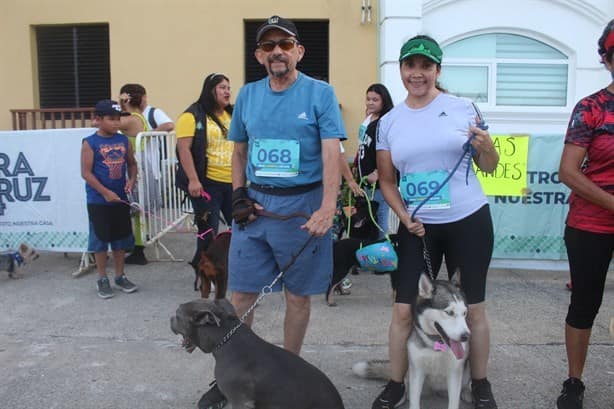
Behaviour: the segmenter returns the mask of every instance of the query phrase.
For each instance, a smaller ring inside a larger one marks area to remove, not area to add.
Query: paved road
[[[179,303],[198,296],[192,289],[193,274],[187,263],[157,262],[144,266],[129,266],[128,275],[141,287],[136,294],[118,294],[111,300],[101,300],[96,296],[93,272],[75,280],[71,274],[77,267],[80,255],[45,254],[32,265],[26,267],[24,279],[10,280],[2,273],[0,282],[0,409],[60,408],[65,409],[104,408],[158,409],[167,408],[193,408],[212,377],[214,362],[211,356],[196,352],[190,355],[181,350],[169,327],[169,319]],[[552,408],[566,372],[563,338],[563,323],[569,296],[565,288],[566,273],[530,271],[492,270],[489,276],[488,305],[492,331],[490,378],[501,409],[534,409]],[[362,359],[386,357],[387,333],[391,302],[388,276],[360,275],[351,277],[354,283],[351,296],[338,297],[339,307],[328,308],[321,297],[314,298],[312,316],[302,356],[323,370],[336,385],[348,409],[368,409],[384,382],[363,380],[353,376],[350,369],[353,363]],[[614,341],[609,337],[607,326],[614,313],[614,274],[610,274],[602,308],[595,325],[585,377],[587,387],[585,409],[614,409]],[[255,331],[270,342],[280,344],[282,335],[283,301],[279,294],[267,296],[257,311]],[[169,234],[163,242],[179,257],[190,257],[193,237],[188,234]],[[423,399],[423,407],[430,409],[447,408],[446,398],[431,397]]]

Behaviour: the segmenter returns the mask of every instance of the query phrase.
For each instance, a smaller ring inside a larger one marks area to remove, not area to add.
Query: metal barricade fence
[[[161,242],[161,238],[170,231],[177,231],[180,226],[191,226],[191,223],[187,223],[192,213],[190,200],[185,200],[185,193],[174,186],[177,160],[175,148],[176,144],[176,136],[174,132],[140,132],[136,138],[136,154],[138,169],[137,185],[138,203],[141,210],[140,215],[141,219],[140,230],[144,246],[154,246],[156,257],[160,261],[159,250],[160,246],[172,260],[177,260],[165,245]]]

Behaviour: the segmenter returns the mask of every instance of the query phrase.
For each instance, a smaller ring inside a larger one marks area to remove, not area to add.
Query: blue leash
[[[473,156],[476,152],[475,148],[471,145],[471,141],[476,137],[473,133],[463,145],[463,152],[452,170],[440,186],[431,193],[423,200],[419,204],[414,210],[411,215],[411,220],[415,222],[415,216],[419,209],[444,187],[449,181],[453,175],[458,169],[463,160],[467,155],[466,178],[466,184],[468,185],[469,172],[471,165],[471,161]],[[435,277],[432,268],[430,257],[426,243],[425,236],[422,237],[423,251],[423,258],[425,262],[430,279],[435,281]],[[488,126],[485,122],[479,108],[472,102],[473,106],[478,118],[476,125],[479,128],[483,130],[487,130]]]
[[[473,133],[463,145],[463,152],[455,165],[444,181],[439,186],[439,187],[432,192],[416,206],[411,215],[411,220],[415,222],[415,216],[419,209],[441,190],[449,181],[455,172],[457,171],[465,157],[467,156],[466,175],[466,184],[468,185],[469,172],[471,167],[471,161],[473,156],[476,152],[475,148],[471,145],[471,141],[476,138]],[[481,113],[475,103],[472,103],[477,115],[478,119],[476,126],[483,130],[487,130],[488,126],[485,122]]]

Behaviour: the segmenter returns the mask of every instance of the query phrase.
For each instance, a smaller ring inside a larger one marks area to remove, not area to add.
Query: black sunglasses
[[[298,44],[297,40],[289,38],[285,38],[278,41],[262,41],[258,43],[258,47],[262,49],[263,51],[268,52],[272,51],[277,45],[284,51],[288,51],[294,48]]]

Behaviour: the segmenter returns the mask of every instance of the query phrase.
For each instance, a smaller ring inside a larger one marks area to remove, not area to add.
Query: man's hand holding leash
[[[248,196],[248,191],[246,187],[239,187],[232,192],[232,215],[233,219],[241,228],[257,219],[257,210],[263,210],[262,206]]]
[[[339,139],[326,139],[321,141],[323,167],[322,174],[323,194],[320,208],[314,212],[307,222],[300,229],[307,230],[310,235],[318,237],[322,237],[329,231],[333,224],[334,216],[336,211],[337,197],[339,186],[339,182],[341,175],[338,157],[339,153]]]
[[[336,207],[333,207],[332,209],[321,207],[320,209],[316,210],[305,224],[301,226],[301,229],[307,230],[309,234],[313,236],[320,237],[324,236],[332,226]]]

